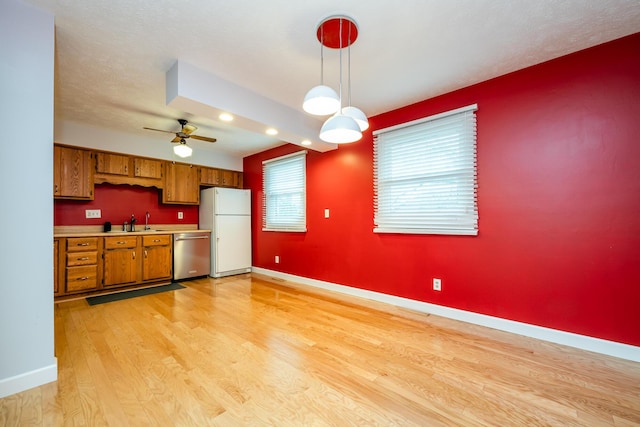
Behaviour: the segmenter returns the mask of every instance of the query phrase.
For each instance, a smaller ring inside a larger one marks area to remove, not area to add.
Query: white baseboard
[[[389,304],[419,312],[427,313],[525,336],[611,356],[636,362],[640,362],[640,347],[620,343],[557,330],[457,309],[381,293],[303,277],[257,267],[253,267],[252,272],[291,282],[293,286],[297,283],[304,285]]]
[[[52,382],[57,380],[57,359],[54,357],[54,364],[11,377],[3,379],[0,379],[0,398],[2,398],[14,394],[42,385]]]

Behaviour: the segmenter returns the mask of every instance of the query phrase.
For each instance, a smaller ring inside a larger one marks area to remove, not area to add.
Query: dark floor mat
[[[121,292],[111,294],[89,297],[85,298],[89,305],[95,305],[100,304],[132,298],[174,290],[185,288],[186,287],[176,283],[172,283],[160,286]]]

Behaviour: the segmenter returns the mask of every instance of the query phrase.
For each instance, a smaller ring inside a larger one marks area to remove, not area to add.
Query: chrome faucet
[[[144,230],[150,230],[150,227],[148,223],[149,221],[150,213],[147,211],[145,215],[145,225]]]

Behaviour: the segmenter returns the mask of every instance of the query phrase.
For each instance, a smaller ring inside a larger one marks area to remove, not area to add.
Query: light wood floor
[[[441,425],[488,426],[619,426],[640,425],[640,364],[634,363],[475,326],[364,301],[307,292],[246,275],[220,279],[201,279],[184,283],[186,289],[93,306],[82,300],[60,303],[55,310],[56,353],[59,365],[59,381],[0,400],[0,426],[207,426],[273,425],[278,426],[437,426]]]

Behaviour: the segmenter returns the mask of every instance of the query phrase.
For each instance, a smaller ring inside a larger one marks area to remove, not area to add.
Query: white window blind
[[[477,104],[374,132],[374,232],[425,234],[477,235],[478,229],[476,147],[476,116]]]
[[[302,151],[263,162],[263,231],[289,231],[302,232],[306,231],[306,151]]]

